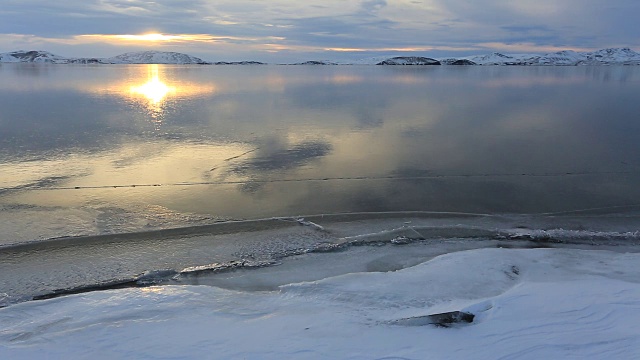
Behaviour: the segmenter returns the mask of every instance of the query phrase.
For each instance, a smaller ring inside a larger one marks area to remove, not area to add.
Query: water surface
[[[115,233],[203,224],[230,219],[250,219],[308,214],[394,211],[462,212],[488,214],[534,214],[605,208],[604,212],[627,211],[640,203],[640,101],[640,68],[634,67],[444,67],[318,66],[165,66],[161,65],[65,66],[1,64],[0,75],[0,242],[5,244],[63,236]]]

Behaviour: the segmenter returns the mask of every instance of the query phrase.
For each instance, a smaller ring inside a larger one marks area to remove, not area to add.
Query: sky
[[[210,61],[258,60],[263,61],[352,60],[383,55],[413,55],[437,57],[483,54],[496,51],[506,53],[545,53],[562,50],[590,51],[610,47],[629,47],[635,50],[640,49],[640,27],[636,22],[640,14],[640,1],[635,0],[264,0],[16,0],[2,0],[0,8],[0,52],[20,50],[45,50],[61,56],[94,57],[110,57],[126,52],[148,50],[183,52]]]

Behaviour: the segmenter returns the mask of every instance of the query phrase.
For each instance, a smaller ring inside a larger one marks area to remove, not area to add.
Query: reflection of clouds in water
[[[7,195],[19,191],[34,190],[57,186],[66,181],[75,177],[76,176],[69,175],[65,176],[49,176],[38,179],[30,182],[17,185],[10,186],[4,187],[0,187],[0,196]]]
[[[295,209],[300,213],[313,214],[343,212],[414,211],[457,212],[491,214],[517,213],[526,214],[620,206],[635,203],[633,199],[637,199],[640,193],[635,185],[640,180],[637,175],[620,179],[615,183],[619,188],[610,187],[610,175],[594,175],[575,177],[531,177],[441,178],[386,180],[374,179],[368,180],[280,184],[271,185],[269,190],[289,197],[288,208]],[[319,196],[304,196],[305,192],[323,195]]]
[[[401,163],[399,168],[391,172],[392,176],[400,178],[414,178],[431,176],[435,175],[432,170],[415,167],[407,166],[403,166]]]
[[[263,189],[267,183],[259,181],[272,175],[276,175],[280,177],[285,177],[284,172],[293,171],[330,154],[332,150],[331,144],[323,141],[306,141],[290,146],[281,142],[275,138],[271,138],[270,140],[262,143],[256,150],[254,156],[247,160],[240,160],[236,165],[232,165],[228,171],[229,174],[247,176],[249,180],[239,186],[240,190],[244,193],[250,193],[254,194]]]
[[[337,67],[326,70],[340,81],[325,81],[327,73],[317,68],[303,71],[288,67],[230,68],[227,73],[212,67],[192,68],[193,75],[184,82],[215,83],[219,91],[186,100],[166,114],[162,134],[148,130],[147,99],[141,95],[134,102],[129,91],[132,84],[144,84],[147,78],[126,82],[127,98],[113,93],[75,92],[52,83],[49,90],[29,93],[1,92],[0,153],[7,149],[14,157],[22,146],[45,158],[53,152],[91,155],[96,147],[106,156],[75,162],[89,165],[95,176],[81,180],[80,185],[179,183],[205,181],[245,181],[244,185],[211,186],[209,192],[198,186],[148,189],[148,194],[164,192],[166,202],[175,201],[187,209],[244,217],[261,211],[260,216],[306,209],[310,212],[427,209],[533,209],[536,202],[554,203],[553,196],[575,203],[595,203],[595,194],[563,187],[572,181],[547,182],[547,194],[533,180],[517,179],[380,179],[388,176],[419,177],[431,174],[538,173],[604,168],[615,170],[622,161],[636,165],[638,123],[630,120],[638,113],[635,86],[617,83],[605,84],[588,79],[618,69],[510,69],[502,68],[412,72],[376,68]],[[145,69],[126,67],[95,70],[113,75],[109,81],[95,81],[94,86],[122,81],[120,69]],[[265,72],[281,73],[281,85],[277,90],[265,86]],[[261,181],[307,178],[321,180],[296,183],[266,183]],[[378,180],[336,180],[345,177],[378,177]],[[73,74],[78,68],[69,66],[53,73]],[[572,81],[577,76],[596,86],[586,87]],[[504,86],[486,88],[487,82],[499,82]],[[552,82],[544,80],[555,73],[560,80]],[[75,192],[76,199],[84,200],[86,193]],[[603,185],[594,180],[591,186]],[[292,71],[299,77],[288,77]]]
[[[47,65],[31,63],[22,63],[17,66],[0,66],[0,75],[4,71],[8,71],[10,70],[19,76],[26,76],[36,78],[47,75],[55,71],[57,66],[55,65]]]
[[[314,160],[325,156],[330,153],[332,148],[329,143],[318,141],[308,141],[294,145],[290,148],[270,148],[267,146],[261,146],[255,156],[248,160],[242,162],[231,169],[232,172],[243,174],[270,172],[284,170],[290,170],[304,165]]]
[[[104,117],[113,114],[117,107],[108,102],[94,102],[70,91],[57,91],[53,93],[37,91],[26,96],[20,93],[2,92],[0,99],[1,116],[7,121],[0,121],[0,151],[7,150],[9,156],[31,157],[50,156],[47,152],[51,150],[76,151],[80,149],[84,151],[96,151],[101,150],[103,146],[112,146],[121,140],[113,134],[127,129],[115,129],[104,121]]]
[[[193,100],[216,94],[216,87],[212,82],[192,81],[183,79],[191,70],[179,67],[165,67],[154,65],[115,67],[95,67],[49,66],[25,64],[18,66],[5,67],[20,75],[4,78],[4,88],[0,90],[0,156],[9,157],[34,158],[41,154],[50,158],[52,149],[63,155],[69,152],[93,152],[108,151],[119,146],[130,136],[152,137],[167,135],[157,131],[162,126],[164,131],[171,131],[173,139],[180,135],[180,131],[190,132],[186,125],[206,119],[200,110],[192,111]],[[191,137],[208,133],[197,128]],[[170,129],[166,128],[169,121],[175,126]],[[5,71],[0,68],[0,74],[5,75]],[[29,74],[29,78],[25,79],[24,73]]]
[[[325,110],[337,113],[346,113],[356,120],[359,127],[370,128],[382,126],[383,122],[383,116],[380,112],[389,107],[393,102],[385,91],[381,91],[372,89],[371,84],[366,82],[326,83],[319,83],[296,85],[286,89],[286,95],[296,105],[305,109]]]

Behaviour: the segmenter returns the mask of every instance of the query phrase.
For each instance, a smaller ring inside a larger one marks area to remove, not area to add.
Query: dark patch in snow
[[[443,327],[448,328],[456,325],[457,324],[468,324],[473,322],[475,315],[471,313],[458,311],[433,314],[423,316],[418,316],[391,321],[390,324],[404,326],[419,326],[432,325],[438,327]]]

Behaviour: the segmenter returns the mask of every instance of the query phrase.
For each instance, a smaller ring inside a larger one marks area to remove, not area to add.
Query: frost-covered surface
[[[640,255],[600,251],[565,249],[481,249],[447,254],[413,267],[393,272],[353,273],[311,282],[287,284],[272,292],[241,292],[206,286],[169,286],[96,292],[10,306],[0,310],[0,358],[15,359],[51,358],[86,359],[135,358],[316,359],[432,358],[481,359],[635,359],[640,351],[640,335],[637,325],[640,320]],[[464,310],[477,315],[472,324],[451,328],[397,325],[396,320],[453,310]]]

